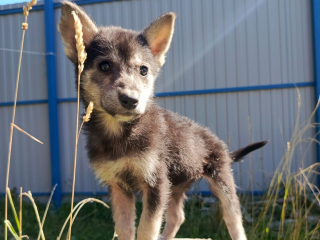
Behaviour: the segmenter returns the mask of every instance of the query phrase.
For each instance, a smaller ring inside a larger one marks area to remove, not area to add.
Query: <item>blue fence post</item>
[[[48,103],[49,121],[50,143],[51,169],[52,186],[58,184],[52,199],[56,205],[60,206],[62,197],[61,192],[60,164],[59,138],[58,115],[57,87],[56,76],[55,48],[55,37],[54,14],[54,7],[53,0],[45,0],[44,4],[45,16],[45,30],[46,52],[47,81],[48,95]]]
[[[315,102],[317,103],[318,99],[320,95],[320,1],[318,0],[312,0],[312,11],[313,33],[313,37],[314,59],[314,71],[315,91]],[[320,162],[320,144],[317,144],[317,161]],[[318,109],[315,116],[316,118],[316,122],[320,122],[320,109]],[[320,186],[320,175],[318,175],[318,186]],[[318,133],[317,136],[317,140],[320,141],[320,136]],[[317,128],[317,134],[320,130],[320,128],[318,125]]]

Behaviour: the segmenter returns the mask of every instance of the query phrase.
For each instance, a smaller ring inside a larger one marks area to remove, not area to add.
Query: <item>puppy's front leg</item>
[[[146,184],[142,187],[143,201],[143,209],[138,229],[137,238],[139,240],[157,240],[159,236],[161,225],[163,219],[163,215],[167,201],[168,197],[169,187],[169,182],[166,177],[165,179],[158,180],[157,184],[154,186],[150,186]]]
[[[126,191],[117,184],[110,185],[110,187],[113,218],[115,222],[115,229],[118,235],[119,240],[135,240],[135,198],[133,193]]]

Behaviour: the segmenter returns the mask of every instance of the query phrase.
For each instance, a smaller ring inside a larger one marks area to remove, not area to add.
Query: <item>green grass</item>
[[[72,232],[73,240],[88,239],[92,240],[97,239],[111,239],[112,238],[114,226],[112,218],[111,210],[106,208],[100,204],[94,203],[87,203],[81,210],[74,223]],[[58,236],[63,224],[67,218],[70,212],[70,202],[64,204],[58,209],[53,206],[50,207],[44,226],[44,234],[48,240],[52,239],[56,240],[57,236]],[[36,218],[32,204],[27,201],[23,201],[23,209],[22,216],[23,220],[22,224],[23,234],[28,235],[30,239],[37,239],[39,230]],[[40,217],[42,217],[46,207],[46,203],[36,202],[39,211]],[[0,214],[4,214],[4,199],[1,199],[0,204]],[[3,233],[4,223],[0,222],[0,240],[4,237]],[[13,215],[10,209],[8,214],[10,222],[14,223]],[[15,199],[15,205],[18,210],[18,199]],[[68,228],[67,226],[64,233],[66,233]]]
[[[222,211],[217,204],[210,204],[204,201],[199,197],[193,196],[185,204],[186,221],[181,227],[176,237],[181,238],[207,238],[229,240],[230,238],[224,222],[222,220]],[[72,240],[83,240],[112,239],[114,228],[112,217],[111,209],[107,209],[99,203],[87,203],[81,210],[74,223],[72,233]],[[266,230],[273,211],[273,217],[274,221],[281,219],[281,215],[283,211],[283,206],[279,203],[275,208],[271,207],[266,211],[265,218],[261,220],[261,212],[259,208],[264,208],[264,206],[251,205],[247,203],[252,200],[252,196],[244,195],[240,198],[248,213],[255,221],[251,224],[244,221],[244,225],[249,239],[263,239],[267,240],[276,239],[293,239],[291,235],[297,226],[295,223],[284,227],[282,238],[278,237],[279,230],[269,229],[268,234]],[[58,210],[51,205],[44,227],[44,232],[47,240],[55,240],[59,233],[62,226],[70,211],[70,203],[64,203]],[[39,231],[37,222],[32,205],[28,202],[24,200],[23,207],[23,234],[28,235],[32,239],[36,239]],[[300,236],[296,235],[294,239],[311,239],[311,235],[307,238],[305,234],[312,231],[316,228],[317,222],[310,224],[306,227],[304,222],[301,222],[301,229],[298,231]],[[284,213],[286,218],[292,218],[293,213],[297,211],[292,203],[287,203]],[[312,215],[320,216],[320,208],[314,205],[311,201],[307,201],[305,206],[309,207]],[[41,217],[47,204],[38,202],[37,204]],[[142,209],[142,203],[137,201],[137,216],[140,216]],[[0,201],[0,214],[3,214],[4,206],[4,202],[2,198]],[[3,221],[0,224],[0,239],[3,239]],[[9,220],[14,223],[13,215],[9,210]],[[18,207],[18,201],[17,196],[13,196],[16,207]],[[266,197],[255,197],[255,202],[263,199]],[[319,236],[320,231],[316,230],[316,236]],[[278,196],[279,199],[284,196]]]

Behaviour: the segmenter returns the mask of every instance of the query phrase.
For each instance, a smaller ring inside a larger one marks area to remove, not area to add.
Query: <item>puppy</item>
[[[185,218],[183,208],[186,190],[198,179],[204,178],[209,182],[211,190],[220,200],[223,211],[223,218],[233,240],[245,240],[246,236],[242,223],[242,217],[230,165],[250,152],[263,146],[266,142],[255,143],[230,154],[226,144],[208,129],[199,125],[187,118],[159,107],[153,100],[155,81],[163,64],[173,36],[176,15],[171,12],[160,17],[141,32],[123,29],[119,27],[97,27],[87,14],[75,4],[62,1],[62,14],[59,24],[59,30],[65,46],[65,54],[74,63],[77,76],[78,67],[74,23],[71,12],[76,11],[83,25],[83,36],[87,57],[80,83],[80,96],[85,107],[91,100],[94,104],[91,120],[83,125],[87,138],[87,149],[91,167],[102,183],[109,186],[115,228],[119,240],[134,240],[136,232],[135,225],[135,192],[142,192],[143,210],[137,232],[137,240],[158,240],[164,212],[166,223],[160,239],[167,240],[173,239]]]

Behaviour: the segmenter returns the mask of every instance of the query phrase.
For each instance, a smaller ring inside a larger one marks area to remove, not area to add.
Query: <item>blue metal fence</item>
[[[45,31],[46,53],[47,78],[48,98],[49,125],[50,141],[51,170],[52,185],[58,184],[55,190],[52,200],[60,206],[61,200],[61,188],[60,165],[60,161],[59,138],[58,115],[57,89],[56,72],[55,42],[55,28],[53,18],[54,20],[54,6],[52,0],[45,0],[44,10],[45,12]]]
[[[316,0],[312,0],[312,4],[313,16],[312,14],[313,32],[314,62],[315,90],[315,102],[317,103],[318,99],[320,95],[320,1]],[[317,147],[317,159],[319,163],[320,161],[320,144],[318,144]],[[316,117],[316,122],[320,122],[320,110],[317,110]],[[320,175],[318,175],[318,186],[320,186]],[[320,136],[318,133],[317,136],[317,141],[320,142]],[[317,127],[317,131],[315,132],[319,133],[320,128],[319,124]]]

